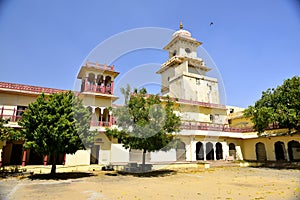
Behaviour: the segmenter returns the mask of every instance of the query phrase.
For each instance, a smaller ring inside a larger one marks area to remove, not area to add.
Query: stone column
[[[66,165],[66,152],[64,155],[63,165]]]
[[[112,111],[109,111],[109,126],[112,126],[113,124],[112,119],[113,121],[112,115]]]
[[[16,120],[16,115],[17,113],[16,108],[13,109],[12,122],[15,122]]]
[[[97,78],[95,74],[94,86],[93,87],[93,91],[96,92],[97,90]]]
[[[94,106],[90,107],[92,108],[92,112],[91,121],[91,126],[95,126],[95,107]]]
[[[0,167],[2,167],[2,149],[0,149]],[[3,148],[3,147],[2,146],[2,148]]]
[[[25,148],[23,152],[22,162],[22,166],[26,166],[26,163],[27,151]]]
[[[289,161],[290,161],[288,150],[288,143],[285,144],[284,142],[284,144],[286,155],[286,160]]]
[[[3,117],[4,107],[5,106],[2,106],[1,113],[1,115],[0,116]]]
[[[193,161],[194,152],[193,151],[193,140],[194,142],[193,136],[190,136],[190,142],[188,152],[189,150],[189,161]]]
[[[101,90],[103,90],[100,92],[105,93],[106,89],[105,80],[106,80],[106,76],[103,75],[103,86]]]
[[[211,143],[213,144],[213,148],[214,156],[214,160],[216,160],[216,142]]]
[[[206,154],[207,156],[206,149],[206,142],[203,141],[202,144],[203,142],[203,147],[204,157],[204,161],[206,161]]]
[[[103,115],[105,107],[100,107],[100,126],[104,125],[103,124],[103,121],[102,123],[103,119]]]
[[[114,94],[114,81],[112,81],[111,84],[111,94]]]
[[[84,91],[87,91],[88,89],[88,77],[83,78],[85,79]]]
[[[44,161],[43,165],[46,166],[47,164],[48,159],[48,155],[45,155],[44,157]]]

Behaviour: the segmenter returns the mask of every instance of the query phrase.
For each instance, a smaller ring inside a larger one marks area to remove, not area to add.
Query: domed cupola
[[[191,33],[188,31],[183,29],[183,26],[181,21],[180,23],[180,30],[176,31],[172,36],[173,38],[177,36],[189,37],[190,39],[192,37]]]
[[[198,46],[202,44],[202,43],[193,38],[191,33],[188,31],[183,29],[183,26],[181,21],[180,23],[180,29],[177,31],[173,33],[171,41],[164,47],[164,51],[165,50],[169,51],[169,58],[176,56],[184,57],[197,58],[197,52],[196,50]]]

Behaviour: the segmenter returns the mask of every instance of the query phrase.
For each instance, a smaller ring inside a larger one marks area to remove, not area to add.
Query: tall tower
[[[79,95],[83,101],[83,104],[91,108],[92,114],[92,121],[91,126],[96,127],[101,131],[105,131],[105,127],[111,126],[113,122],[112,119],[112,114],[109,107],[112,107],[112,103],[119,97],[114,96],[114,79],[118,76],[119,72],[114,71],[114,66],[109,66],[97,63],[87,61],[81,68],[78,74],[77,78],[81,80],[81,89]]]
[[[163,95],[168,95],[171,97],[188,100],[211,103],[215,104],[219,104],[219,100],[218,83],[217,79],[206,76],[206,73],[212,69],[208,68],[202,59],[198,57],[197,52],[197,47],[201,45],[202,43],[193,38],[190,32],[183,29],[182,23],[180,23],[180,29],[173,34],[171,41],[163,48],[169,52],[169,58],[166,62],[162,64],[161,69],[156,73],[161,74],[162,80],[162,86],[161,91]]]

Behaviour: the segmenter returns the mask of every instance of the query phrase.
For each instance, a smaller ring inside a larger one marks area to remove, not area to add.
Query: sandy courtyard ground
[[[268,199],[272,200],[283,199],[293,200],[300,199],[300,170],[282,170],[259,168],[249,168],[229,167],[227,168],[195,169],[181,169],[151,176],[152,177],[138,177],[130,175],[123,175],[112,172],[105,174],[107,172],[98,172],[93,176],[75,179],[59,180],[37,180],[10,178],[0,180],[0,199],[11,200],[30,200],[34,199],[53,200],[67,199],[74,200],[113,200],[117,199],[136,200],[176,199],[180,200],[187,199],[191,200],[202,199],[235,199],[239,200],[254,199]]]

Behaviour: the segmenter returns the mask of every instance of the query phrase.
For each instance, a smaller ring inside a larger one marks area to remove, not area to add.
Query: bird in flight
[[[210,22],[210,26],[213,26],[215,24],[212,22]]]

